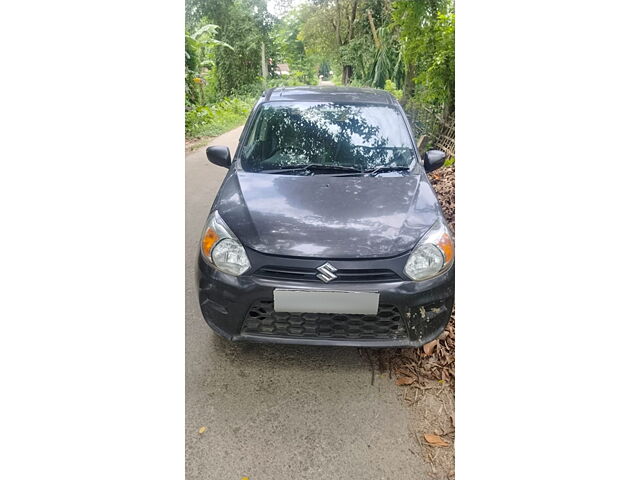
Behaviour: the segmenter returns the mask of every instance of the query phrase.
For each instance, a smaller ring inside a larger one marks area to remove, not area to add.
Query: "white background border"
[[[456,49],[456,157],[457,161],[456,246],[456,479],[613,479],[637,477],[638,385],[638,313],[636,309],[638,254],[638,102],[639,98],[637,4],[632,2],[549,1],[533,2],[459,0],[457,4]]]
[[[0,354],[2,389],[0,419],[2,441],[0,479],[178,479],[184,477],[184,57],[184,3],[116,0],[109,2],[60,1],[10,2],[2,6],[0,31],[2,50],[2,115],[0,197],[2,208],[2,274]]]
[[[0,201],[2,208],[2,285],[0,351],[3,387],[1,408],[2,478],[176,479],[184,476],[184,272],[183,3],[117,0],[106,5],[75,1],[12,3],[2,6],[0,36],[3,54]],[[457,0],[457,402],[457,479],[631,478],[638,474],[635,459],[639,426],[637,281],[638,255],[638,11],[634,2],[541,1],[533,2]]]

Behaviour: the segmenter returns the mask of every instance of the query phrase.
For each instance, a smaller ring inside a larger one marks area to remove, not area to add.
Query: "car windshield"
[[[324,103],[278,103],[264,103],[255,119],[241,153],[242,166],[246,171],[272,173],[319,173],[362,172],[377,170],[406,170],[414,158],[414,150],[410,134],[398,109],[392,106],[376,105]]]

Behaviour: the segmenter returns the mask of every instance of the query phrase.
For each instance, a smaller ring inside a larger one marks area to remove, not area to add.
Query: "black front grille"
[[[398,308],[392,305],[380,305],[377,315],[337,314],[315,313],[297,313],[273,312],[273,301],[256,301],[246,314],[241,333],[262,336],[308,338],[345,339],[399,339],[407,337],[405,326]]]
[[[333,273],[338,277],[330,283],[363,283],[386,282],[397,281],[402,280],[398,274],[391,270],[387,269],[339,269]],[[323,282],[316,275],[320,272],[315,268],[293,267],[279,266],[264,266],[256,271],[254,275],[263,278],[279,280],[289,280],[311,282]]]

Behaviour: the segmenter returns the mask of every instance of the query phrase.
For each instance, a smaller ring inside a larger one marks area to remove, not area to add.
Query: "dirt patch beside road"
[[[386,373],[395,380],[400,390],[398,395],[410,409],[411,428],[422,449],[421,453],[429,465],[428,478],[440,480],[453,480],[455,476],[454,466],[455,416],[454,402],[455,398],[455,307],[452,318],[444,332],[436,339],[419,349],[389,349],[376,351],[372,366],[375,370]],[[450,166],[429,174],[431,181],[451,230],[455,235],[455,166]]]
[[[207,145],[217,137],[197,137],[193,138],[185,138],[185,153],[192,152],[202,147]]]

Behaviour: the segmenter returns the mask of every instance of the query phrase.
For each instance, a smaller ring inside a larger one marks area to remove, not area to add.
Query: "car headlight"
[[[452,265],[454,257],[454,250],[452,237],[448,228],[444,222],[438,219],[417,244],[408,259],[404,269],[405,274],[413,280],[420,281],[433,277],[446,271]]]
[[[208,218],[204,228],[201,240],[201,253],[206,262],[223,272],[232,275],[237,276],[247,271],[250,267],[250,263],[243,246],[225,223],[217,211],[214,211]]]

